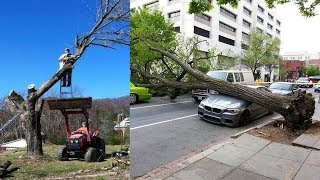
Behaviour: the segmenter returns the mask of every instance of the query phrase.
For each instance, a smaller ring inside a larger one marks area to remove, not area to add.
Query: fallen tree
[[[131,64],[131,71],[134,73],[138,73],[141,75],[153,80],[151,86],[161,87],[166,86],[179,89],[188,90],[200,88],[201,89],[213,89],[222,94],[233,96],[255,103],[279,113],[285,118],[286,126],[293,129],[297,128],[302,125],[306,121],[310,120],[314,113],[315,107],[315,103],[314,99],[311,94],[307,94],[306,92],[301,93],[298,98],[294,98],[256,90],[251,88],[236,84],[212,78],[200,71],[192,67],[192,64],[186,63],[178,58],[174,53],[151,45],[144,40],[137,37],[141,41],[145,43],[151,51],[154,51],[160,53],[181,67],[185,71],[190,75],[197,79],[197,82],[180,82],[171,80],[161,76],[157,74],[153,74],[149,72],[142,69],[134,64]]]
[[[25,99],[14,91],[11,91],[5,101],[6,105],[10,108],[11,112],[17,113],[21,113],[20,118],[25,124],[25,132],[27,144],[27,155],[43,155],[41,133],[41,126],[40,119],[42,111],[42,106],[43,102],[39,101],[41,96],[45,93],[69,71],[85,52],[89,46],[98,46],[106,48],[113,48],[117,44],[129,45],[128,31],[129,21],[129,3],[125,0],[99,0],[96,10],[96,14],[92,14],[95,21],[91,29],[85,34],[81,36],[76,35],[75,42],[76,53],[68,59],[64,66],[38,89],[32,84],[28,86],[28,91],[27,98]]]

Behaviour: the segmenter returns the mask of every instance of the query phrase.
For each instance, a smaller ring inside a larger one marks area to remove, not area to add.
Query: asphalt
[[[183,96],[174,101],[163,98],[153,98],[149,103],[142,103],[131,106],[131,134],[130,138],[131,154],[131,163],[130,172],[132,178],[141,176],[154,169],[196,151],[201,148],[223,140],[237,133],[249,128],[265,122],[278,115],[276,113],[273,115],[264,117],[254,121],[243,127],[234,128],[216,125],[202,120],[197,116],[197,108],[198,104],[194,102],[191,97]]]
[[[163,165],[145,174],[137,179],[165,179],[169,180],[192,179],[243,179],[271,179],[320,179],[320,152],[317,147],[313,149],[297,147],[271,142],[267,140],[246,134],[244,134],[236,139],[228,138],[198,149],[194,152]],[[320,120],[320,104],[316,103],[316,110],[313,119]],[[299,142],[309,142],[310,138],[301,135]],[[319,97],[319,93],[314,93],[311,88],[306,91],[312,93],[317,101]],[[313,146],[319,144],[320,135],[319,134]],[[282,117],[278,115],[271,119],[269,116],[269,121]],[[261,124],[255,127],[263,126]]]

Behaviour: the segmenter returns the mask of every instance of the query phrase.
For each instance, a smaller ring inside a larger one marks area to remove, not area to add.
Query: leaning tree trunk
[[[191,89],[195,89],[199,88],[206,89],[213,89],[220,93],[240,98],[260,105],[264,107],[275,111],[282,115],[285,119],[286,123],[289,127],[294,128],[301,124],[305,121],[310,119],[314,113],[315,107],[315,103],[314,99],[310,93],[306,94],[305,92],[301,93],[298,98],[294,98],[257,90],[244,86],[216,79],[214,79],[207,75],[191,67],[187,64],[182,61],[175,55],[167,51],[157,48],[151,46],[147,44],[150,49],[161,53],[172,60],[191,75],[197,79],[200,83],[188,83],[172,81],[155,75],[150,74],[146,72],[142,72],[140,68],[136,67],[132,64],[131,69],[132,71],[136,71],[147,77],[151,78],[156,79],[167,86],[186,90]]]

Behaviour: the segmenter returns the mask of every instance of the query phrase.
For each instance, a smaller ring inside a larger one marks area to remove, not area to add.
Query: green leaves
[[[188,14],[202,14],[203,12],[210,11],[213,7],[213,6],[210,1],[202,0],[191,0],[191,2],[189,4]]]
[[[264,66],[268,66],[270,70],[274,67],[279,65],[279,60],[280,62],[281,58],[279,55],[280,45],[280,40],[277,38],[272,38],[270,37],[266,34],[261,32],[257,29],[252,29],[249,35],[247,40],[243,43],[249,46],[248,47],[248,48],[244,53],[242,57],[242,64],[243,64],[250,68],[253,72],[258,68]]]

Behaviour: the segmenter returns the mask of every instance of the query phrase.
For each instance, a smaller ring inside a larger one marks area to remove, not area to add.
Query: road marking
[[[140,109],[145,108],[155,107],[168,105],[179,104],[193,102],[195,101],[182,101],[184,102],[171,103],[163,104],[153,105],[140,107],[130,108],[130,110]]]
[[[153,123],[149,124],[136,127],[132,128],[129,129],[132,130],[142,128],[151,126],[160,124],[168,122],[170,122],[183,119],[195,116],[199,115],[198,114],[194,114],[192,115],[186,116],[173,119],[168,120],[155,123]]]

